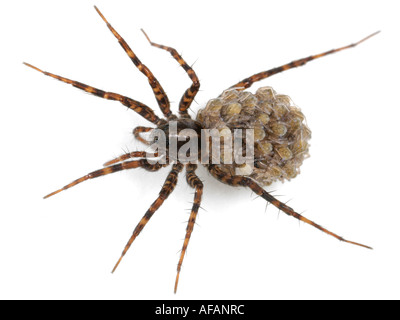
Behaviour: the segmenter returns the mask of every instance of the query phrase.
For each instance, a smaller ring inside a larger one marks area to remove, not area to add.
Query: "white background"
[[[400,238],[399,183],[399,30],[397,1],[112,1],[24,1],[2,2],[0,6],[1,42],[1,128],[0,295],[1,299],[370,299],[399,299]],[[279,93],[288,94],[306,115],[313,134],[310,159],[305,161],[301,175],[292,181],[270,187],[279,198],[309,218],[346,238],[373,246],[373,251],[343,243],[268,206],[248,190],[226,186],[213,179],[202,167],[197,172],[205,182],[203,203],[183,266],[177,295],[173,291],[177,264],[193,195],[182,174],[177,189],[154,216],[132,246],[115,273],[110,273],[133,229],[157,195],[168,170],[152,173],[137,169],[92,180],[45,200],[44,195],[95,169],[113,157],[138,147],[131,134],[133,127],[147,124],[141,117],[116,102],[100,99],[45,76],[23,65],[23,60],[45,70],[107,90],[127,95],[151,106],[160,114],[146,78],[135,68],[93,8],[95,4],[164,86],[174,109],[191,81],[169,54],[150,46],[140,31],[143,27],[153,41],[175,47],[195,69],[203,85],[192,107],[192,115],[210,99],[244,77],[313,54],[352,43],[379,29],[383,32],[358,47],[312,62],[306,66],[282,73],[255,85],[252,91],[263,85],[273,86]]]

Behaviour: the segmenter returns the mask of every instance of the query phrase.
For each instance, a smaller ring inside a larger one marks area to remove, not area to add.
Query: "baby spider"
[[[361,40],[352,44],[297,60],[273,69],[255,74],[235,84],[223,92],[218,98],[210,100],[204,109],[199,111],[194,121],[187,112],[201,85],[195,72],[173,48],[152,42],[142,29],[145,36],[152,46],[168,51],[186,72],[192,81],[191,85],[184,93],[179,104],[179,116],[171,112],[169,100],[162,87],[153,74],[139,59],[125,41],[109,23],[100,11],[95,7],[97,12],[135,65],[147,78],[164,117],[160,119],[151,108],[140,102],[116,93],[104,91],[82,83],[44,71],[28,63],[24,64],[46,75],[71,85],[101,98],[118,101],[154,124],[156,128],[139,126],[132,131],[136,139],[147,145],[153,151],[137,151],[124,154],[104,164],[104,168],[92,172],[45,196],[47,198],[87,180],[123,170],[138,168],[155,171],[167,166],[172,166],[157,198],[151,205],[134,230],[112,272],[116,270],[121,260],[154,213],[172,193],[178,181],[178,175],[185,167],[187,183],[195,190],[194,199],[178,264],[174,290],[176,292],[182,264],[200,205],[203,192],[203,183],[195,173],[199,163],[203,164],[214,178],[228,185],[247,187],[286,214],[306,223],[341,241],[371,249],[365,245],[345,239],[304,217],[266,191],[263,187],[275,181],[289,180],[297,175],[302,162],[308,155],[309,143],[311,133],[305,122],[305,117],[299,109],[295,107],[288,96],[278,94],[270,87],[259,88],[255,94],[244,90],[256,82],[289,69],[301,66],[312,60],[356,46],[379,32],[376,32]],[[144,137],[142,133],[151,133],[150,137]],[[246,153],[242,150],[246,146]],[[247,149],[251,151],[249,157]]]

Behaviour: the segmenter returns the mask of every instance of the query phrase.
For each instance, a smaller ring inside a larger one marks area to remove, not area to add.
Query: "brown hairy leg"
[[[116,93],[108,92],[87,85],[80,82],[76,81],[60,76],[44,71],[30,64],[24,62],[24,64],[46,75],[71,85],[77,88],[94,95],[105,99],[118,101],[129,108],[133,110],[139,114],[147,120],[157,125],[165,121],[156,116],[153,110],[149,107],[142,103],[122,95]]]
[[[135,151],[133,152],[129,152],[115,158],[106,162],[103,166],[107,166],[133,158],[144,158],[148,156],[150,154],[145,151]],[[158,157],[158,153],[153,153],[153,157]]]
[[[150,164],[146,159],[136,160],[128,161],[103,168],[92,172],[80,178],[75,180],[62,188],[55,191],[49,194],[44,197],[45,199],[58,193],[62,191],[70,188],[78,184],[87,180],[99,177],[105,175],[124,170],[132,169],[141,167],[149,171],[156,171],[163,167],[163,165],[157,163],[155,164]]]
[[[122,259],[128,250],[135,239],[140,233],[144,227],[150,219],[154,213],[163,203],[173,191],[177,183],[178,179],[178,174],[183,170],[183,165],[179,163],[178,164],[174,164],[166,179],[164,183],[157,199],[153,203],[142,218],[134,230],[132,235],[126,245],[119,259],[113,269],[112,273],[116,270]]]
[[[370,38],[375,35],[381,31],[378,31],[370,35],[355,43],[342,47],[335,49],[330,50],[322,53],[297,60],[291,62],[287,64],[262,72],[255,74],[250,77],[246,78],[234,85],[229,88],[237,88],[237,90],[243,90],[250,87],[254,83],[269,77],[273,75],[284,71],[293,68],[301,66],[312,60],[350,48],[354,47]]]
[[[163,45],[152,42],[148,36],[142,28],[141,30],[151,45],[164,50],[168,51],[172,56],[182,67],[186,72],[192,81],[192,85],[186,90],[181,99],[179,106],[179,114],[183,117],[187,117],[188,113],[187,111],[195,97],[200,87],[200,83],[198,78],[195,72],[178,53],[176,49]]]
[[[208,168],[210,173],[216,178],[222,182],[234,186],[241,186],[248,187],[254,192],[273,205],[284,212],[286,214],[302,221],[341,241],[349,243],[366,248],[371,249],[371,247],[355,242],[347,240],[340,236],[326,229],[319,225],[296,212],[290,207],[280,201],[271,195],[260,186],[256,182],[249,178],[242,176],[233,176],[228,174],[220,169],[214,165],[209,165]]]
[[[167,119],[173,115],[170,109],[170,103],[168,98],[164,90],[161,85],[150,70],[142,63],[129,46],[125,41],[116,31],[110,24],[96,6],[94,7],[109,29],[117,39],[120,44],[124,50],[128,55],[137,68],[147,77],[150,85],[152,89],[158,104],[162,112]]]
[[[176,293],[179,280],[179,277],[185,253],[187,249],[191,234],[193,230],[198,211],[200,207],[203,190],[203,184],[195,173],[197,166],[196,164],[186,164],[186,178],[187,182],[191,187],[195,189],[194,203],[193,204],[186,231],[186,233],[178,265],[177,270],[177,274],[175,283],[174,292]]]
[[[147,140],[146,140],[139,134],[144,133],[145,133],[149,132],[155,128],[139,126],[137,128],[136,126],[134,130],[133,131],[134,137],[141,142],[147,145],[151,145],[151,142]]]

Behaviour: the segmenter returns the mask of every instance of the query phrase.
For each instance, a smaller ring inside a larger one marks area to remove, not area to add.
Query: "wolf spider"
[[[184,93],[179,104],[179,117],[170,110],[170,102],[163,88],[153,74],[139,59],[125,41],[110,24],[96,6],[95,8],[97,12],[135,65],[147,78],[160,108],[165,118],[159,118],[151,108],[140,102],[116,93],[104,91],[82,83],[44,71],[30,64],[23,62],[28,66],[46,75],[71,85],[101,98],[118,101],[134,111],[163,131],[168,133],[170,121],[176,121],[179,131],[188,128],[193,129],[200,137],[200,130],[204,128],[201,122],[192,119],[188,113],[188,109],[199,90],[200,84],[198,77],[194,71],[174,48],[152,42],[142,29],[145,36],[152,46],[168,51],[186,72],[193,83]],[[145,150],[127,153],[105,163],[103,168],[90,173],[43,197],[48,198],[62,191],[70,188],[84,181],[120,171],[136,168],[142,168],[149,171],[156,171],[165,166],[173,165],[162,187],[158,197],[151,205],[134,230],[112,272],[114,272],[135,239],[140,233],[155,212],[172,193],[178,181],[178,175],[185,167],[187,183],[195,190],[193,204],[187,226],[186,233],[177,268],[177,272],[174,289],[176,293],[181,267],[194,226],[202,198],[203,190],[203,183],[196,174],[197,162],[184,163],[170,159],[165,163],[152,163],[147,159]],[[326,229],[296,212],[292,208],[278,200],[264,189],[257,181],[246,176],[229,174],[216,164],[204,164],[211,175],[223,183],[233,186],[248,187],[256,194],[282,211],[286,214],[306,223],[339,240],[370,249],[370,247],[359,243],[347,240],[336,234]],[[354,47],[378,33],[378,31],[355,43],[297,60],[281,66],[248,77],[230,87],[242,92],[254,83],[286,70],[301,66],[312,60],[350,48]],[[142,133],[150,132],[156,128],[139,126],[133,130],[134,137],[148,145],[152,142],[143,138]]]

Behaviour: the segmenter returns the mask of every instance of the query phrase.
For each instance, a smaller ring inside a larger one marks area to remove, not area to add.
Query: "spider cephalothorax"
[[[170,121],[157,127],[158,128],[152,131],[152,138],[148,144],[153,144],[154,148],[156,148],[160,157],[164,157],[164,161],[187,163],[192,162],[197,163],[201,156],[201,139],[202,131],[204,128],[200,122],[185,117]],[[190,144],[191,141],[193,145]]]
[[[312,60],[355,46],[376,34],[375,33],[357,42],[343,47],[294,61],[288,64],[259,73],[244,79],[223,92],[218,98],[210,100],[204,109],[200,110],[196,120],[192,120],[187,111],[199,90],[200,84],[194,71],[173,48],[151,42],[145,33],[151,45],[168,51],[187,73],[192,81],[191,86],[185,91],[179,104],[179,116],[174,115],[170,108],[169,100],[162,87],[149,69],[142,63],[124,40],[108,22],[99,10],[94,7],[135,65],[148,79],[164,118],[159,118],[149,106],[122,95],[105,91],[44,71],[27,63],[26,65],[46,75],[57,79],[99,97],[120,102],[152,123],[155,127],[136,127],[133,132],[134,136],[143,143],[158,150],[129,152],[105,163],[103,168],[92,172],[45,196],[47,198],[86,180],[123,170],[138,168],[143,168],[149,171],[156,171],[163,167],[173,165],[158,196],[137,225],[113,270],[115,270],[135,239],[155,212],[174,190],[178,180],[178,175],[185,167],[187,183],[195,190],[194,200],[178,265],[175,286],[176,293],[182,263],[200,206],[203,190],[203,183],[195,173],[198,163],[205,165],[212,176],[222,182],[230,185],[247,187],[285,213],[298,219],[342,241],[369,248],[365,245],[347,240],[304,217],[266,191],[261,187],[276,181],[294,178],[298,174],[300,165],[308,155],[308,143],[311,133],[305,123],[304,115],[291,101],[289,97],[276,94],[271,87],[260,88],[254,95],[244,90],[248,88],[254,83],[280,72],[303,65]],[[213,144],[201,144],[214,139],[216,134],[219,149],[215,157]],[[242,154],[247,147],[252,150],[251,157]],[[141,133],[151,133],[150,138],[143,137]],[[232,147],[238,139],[240,148]],[[229,143],[224,143],[227,136],[231,138]],[[192,152],[193,157],[188,160],[187,156]],[[177,153],[170,152],[173,148],[177,148]],[[237,161],[240,157],[244,162]]]

